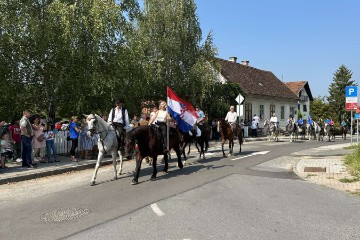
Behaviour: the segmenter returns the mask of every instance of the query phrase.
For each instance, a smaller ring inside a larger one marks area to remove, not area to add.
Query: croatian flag
[[[185,101],[180,98],[168,87],[167,88],[167,99],[168,111],[171,116],[176,120],[179,127],[183,132],[187,132],[191,130],[196,122],[198,118],[198,116],[195,110],[191,104]]]

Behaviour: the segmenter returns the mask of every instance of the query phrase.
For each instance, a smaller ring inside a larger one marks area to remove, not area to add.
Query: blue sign
[[[346,86],[345,93],[346,91],[346,97],[355,97],[359,96],[357,94],[357,86]]]
[[[355,113],[354,115],[354,119],[357,120],[359,120],[360,118],[360,113]]]

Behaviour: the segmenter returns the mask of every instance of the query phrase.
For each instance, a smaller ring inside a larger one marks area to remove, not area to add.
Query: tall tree
[[[333,117],[331,116],[330,115],[329,104],[330,103],[326,102],[325,97],[322,97],[321,96],[314,98],[315,99],[311,102],[310,103],[310,115],[314,120],[323,119],[327,117]]]
[[[182,97],[191,102],[201,105],[214,85],[215,74],[214,67],[217,65],[212,65],[216,51],[213,45],[211,33],[202,44],[202,34],[196,13],[196,5],[194,0],[166,0],[162,1],[152,0],[145,0],[142,15],[139,19],[139,22],[136,34],[136,39],[132,39],[130,43],[133,49],[139,49],[144,74],[143,79],[139,80],[138,86],[142,86],[142,97],[155,100],[166,97],[166,86],[170,86]]]
[[[352,76],[352,72],[346,66],[342,65],[338,69],[334,74],[333,81],[329,87],[329,96],[327,99],[329,104],[330,116],[331,117],[339,122],[343,119],[350,119],[350,112],[345,111],[345,92],[346,86],[353,86],[358,84],[353,80],[351,80]]]

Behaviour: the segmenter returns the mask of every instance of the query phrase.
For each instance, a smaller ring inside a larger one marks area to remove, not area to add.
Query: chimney
[[[242,65],[249,66],[249,61],[245,60],[242,60],[241,63]]]
[[[231,62],[236,63],[237,61],[237,57],[230,57],[229,60]]]

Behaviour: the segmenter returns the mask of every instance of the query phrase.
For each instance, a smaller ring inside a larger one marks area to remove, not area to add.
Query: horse
[[[269,141],[273,139],[273,140],[277,142],[278,141],[278,137],[280,132],[279,128],[275,123],[271,122],[269,121],[271,120],[266,119],[264,122],[264,128],[267,134],[268,138]]]
[[[219,119],[217,122],[217,131],[220,133],[222,141],[221,146],[222,144],[222,152],[224,157],[226,156],[224,150],[224,145],[227,139],[229,142],[229,147],[230,151],[228,156],[231,156],[233,152],[234,142],[234,136],[238,138],[239,148],[239,153],[241,153],[241,145],[243,144],[242,129],[240,125],[236,124],[234,133],[231,126],[228,122],[223,119]]]
[[[342,139],[345,140],[346,140],[346,136],[349,129],[348,130],[348,125],[342,126],[341,124],[340,130],[341,136],[342,134]]]
[[[156,180],[157,170],[157,155],[164,155],[164,167],[163,172],[167,173],[168,169],[168,154],[164,151],[162,142],[160,134],[156,128],[156,126],[138,126],[127,133],[125,140],[125,156],[128,158],[135,157],[136,165],[135,170],[134,177],[132,181],[132,185],[138,184],[138,180],[140,172],[142,160],[146,157],[149,157],[153,159],[153,172],[150,179],[154,181]],[[178,166],[180,169],[184,167],[181,161],[180,144],[180,140],[176,134],[169,134],[169,148],[175,150],[178,158]]]
[[[286,127],[286,131],[290,134],[290,142],[296,141],[297,139],[297,129],[296,125],[294,121],[290,120]]]
[[[305,138],[306,130],[306,126],[303,124],[297,124],[297,135],[300,135],[302,140],[306,139]]]
[[[100,117],[96,114],[92,113],[92,114],[86,116],[86,120],[88,125],[88,130],[87,134],[90,138],[95,134],[99,134],[98,143],[98,149],[99,149],[97,161],[93,175],[91,181],[91,186],[95,185],[95,181],[97,176],[97,172],[104,157],[108,152],[112,154],[112,158],[114,170],[114,175],[113,179],[117,181],[117,175],[122,175],[123,156],[123,152],[119,151],[119,145],[116,133],[114,128]],[[118,153],[120,157],[120,166],[118,172],[116,170],[116,157]]]
[[[311,140],[312,137],[314,141],[316,138],[316,134],[314,125],[312,124],[307,123],[306,126],[306,134],[309,140]]]
[[[183,132],[181,129],[177,128],[179,133],[181,137],[181,150],[183,154],[184,158],[184,164],[186,164],[186,155],[185,150],[187,145],[189,147],[187,155],[189,155],[190,151],[190,146],[193,141],[194,142],[197,149],[200,154],[198,159],[201,159],[201,155],[205,160],[205,153],[207,150],[208,142],[206,145],[207,134],[206,136],[205,130],[201,131],[201,128],[199,128],[201,132],[201,136],[196,136],[197,133],[195,128],[194,127],[191,131],[191,135],[189,132]]]
[[[329,141],[330,143],[332,136],[334,140],[335,138],[335,127],[332,125],[327,124],[324,129],[325,137],[326,135],[327,141]]]
[[[317,140],[320,141],[320,140],[323,141],[325,133],[324,132],[324,128],[321,123],[315,122],[314,123],[314,129],[315,135]]]

